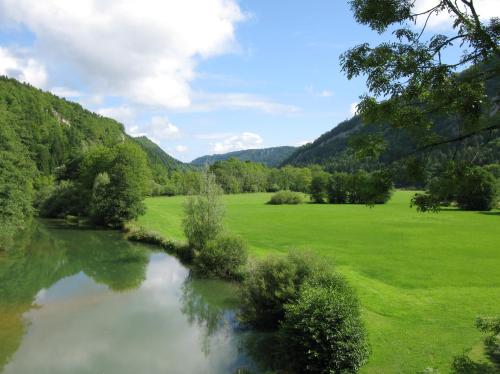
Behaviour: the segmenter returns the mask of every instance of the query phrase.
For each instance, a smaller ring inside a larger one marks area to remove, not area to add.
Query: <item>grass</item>
[[[438,367],[442,373],[448,372],[452,357],[472,348],[472,354],[481,355],[481,334],[473,327],[476,315],[500,315],[500,212],[479,213],[447,209],[437,214],[421,214],[408,207],[413,192],[398,190],[388,204],[371,208],[360,205],[320,205],[306,204],[291,206],[265,204],[272,194],[225,195],[227,213],[225,222],[228,229],[240,235],[249,243],[251,256],[258,257],[273,253],[283,253],[292,248],[307,248],[322,256],[344,274],[357,289],[361,299],[373,351],[369,363],[361,372],[368,373],[414,373],[429,367]],[[139,224],[174,240],[183,240],[181,224],[183,197],[160,198],[147,199],[148,213],[139,219]]]

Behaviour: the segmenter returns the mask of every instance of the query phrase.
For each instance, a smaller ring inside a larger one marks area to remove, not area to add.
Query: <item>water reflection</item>
[[[118,233],[107,231],[84,231],[37,224],[17,240],[15,249],[0,255],[0,371],[7,373],[199,373],[234,373],[238,367],[252,366],[250,359],[239,348],[242,335],[235,327],[233,308],[235,304],[235,286],[227,283],[192,279],[185,268],[174,258],[162,253],[153,253],[146,247],[121,240]]]

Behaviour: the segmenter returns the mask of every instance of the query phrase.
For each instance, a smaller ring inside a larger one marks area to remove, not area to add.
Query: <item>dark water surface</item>
[[[32,227],[17,239],[14,248],[0,254],[0,373],[234,373],[240,368],[249,368],[257,372],[245,348],[253,333],[243,331],[235,321],[236,289],[231,283],[193,279],[186,268],[175,258],[161,252],[153,252],[150,247],[125,241],[118,232],[73,229],[51,222],[35,222]]]

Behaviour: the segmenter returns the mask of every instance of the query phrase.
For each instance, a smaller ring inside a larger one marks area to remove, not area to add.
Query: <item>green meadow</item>
[[[476,315],[498,315],[500,308],[500,211],[484,212],[466,212],[448,208],[436,214],[421,214],[408,206],[413,192],[398,190],[388,204],[371,208],[361,205],[326,205],[305,204],[293,206],[273,206],[265,204],[272,195],[263,193],[239,195],[225,195],[227,228],[243,237],[249,244],[252,257],[283,253],[291,249],[307,249],[320,256],[346,276],[356,288],[362,302],[364,317],[368,328],[372,351],[369,363],[362,369],[363,373],[414,373],[429,367],[437,368],[443,373],[448,372],[453,356],[468,351],[473,358],[482,357],[482,336],[473,326]],[[137,221],[144,227],[159,232],[170,239],[184,240],[181,224],[184,196],[150,198],[146,201],[148,212]]]

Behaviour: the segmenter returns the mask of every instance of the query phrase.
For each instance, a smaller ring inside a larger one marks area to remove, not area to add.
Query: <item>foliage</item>
[[[440,209],[440,200],[435,197],[431,194],[427,193],[415,193],[410,203],[410,207],[416,207],[417,211],[425,213],[426,212],[430,212],[437,213]]]
[[[372,96],[366,95],[358,106],[358,110],[368,123],[387,123],[394,127],[401,127],[409,130],[421,148],[439,144],[442,140],[436,137],[436,113],[456,118],[455,129],[459,139],[482,132],[486,128],[499,128],[490,112],[490,107],[493,103],[488,96],[484,85],[486,80],[499,74],[498,60],[500,55],[498,19],[492,18],[489,23],[481,21],[472,1],[454,2],[450,0],[436,0],[423,11],[417,13],[416,2],[404,0],[351,0],[351,6],[356,20],[380,33],[398,26],[392,33],[396,40],[371,47],[367,42],[354,47],[341,56],[342,68],[349,79],[362,75],[366,76],[367,85]],[[435,34],[425,41],[423,36],[429,20],[441,13],[447,14],[453,24],[453,31],[450,35]],[[441,58],[453,47],[458,49],[455,60]],[[415,22],[423,24],[421,32],[413,31]],[[473,64],[464,74],[455,74],[458,68],[466,68]],[[378,103],[377,98],[384,98]]]
[[[335,173],[330,176],[327,189],[329,203],[342,204],[348,203],[353,204],[365,204],[369,205],[386,203],[389,199],[391,195],[393,186],[391,175],[386,171],[376,171],[372,173],[368,173],[364,171],[360,171],[350,175],[346,173]]]
[[[417,194],[412,200],[411,206],[416,206],[418,210],[422,212],[439,210],[440,205],[448,205],[456,201],[460,209],[469,210],[479,210],[486,211],[494,208],[497,200],[499,182],[487,169],[478,166],[470,167],[462,163],[455,164],[451,163],[446,166],[445,170],[441,172],[439,177],[434,177],[430,182],[425,194]]]
[[[305,282],[301,289],[297,300],[285,305],[285,317],[282,327],[288,360],[291,365],[297,372],[308,373],[355,373],[367,361],[369,354],[366,332],[361,319],[360,304],[356,295],[344,278],[337,274],[324,272],[316,275]]]
[[[328,187],[328,202],[335,204],[344,204],[348,202],[349,194],[349,180],[350,176],[346,173],[334,173],[334,174],[330,176]]]
[[[135,200],[144,198],[143,181],[150,188],[148,168],[153,167],[155,180],[164,182],[167,176],[167,155],[156,152],[157,157],[143,163],[142,143],[127,136],[122,125],[111,119],[86,111],[79,105],[6,77],[0,77],[0,169],[1,188],[0,199],[2,227],[8,228],[3,233],[21,228],[35,209],[50,217],[63,217],[68,214],[77,215],[88,215],[93,186],[97,175],[106,172],[110,180],[106,188],[100,188],[100,207],[107,203],[109,209],[112,199],[115,212],[101,221],[112,221],[113,226],[124,219],[135,216],[142,211]],[[122,204],[131,204],[131,208],[124,208]],[[91,169],[86,169],[90,160]],[[98,209],[94,203],[94,213]],[[94,158],[88,155],[95,152]],[[110,164],[110,157],[115,165]]]
[[[220,199],[221,189],[216,182],[214,175],[205,169],[202,175],[199,195],[188,198],[185,203],[183,224],[184,232],[191,248],[198,250],[202,250],[206,245],[208,241],[216,238],[222,232],[222,221],[224,214],[224,208]]]
[[[279,191],[272,195],[271,197],[268,203],[268,204],[275,205],[287,204],[294,205],[303,203],[303,195],[300,193],[295,192],[291,191]]]
[[[327,188],[329,180],[329,174],[325,172],[321,171],[316,173],[315,173],[312,179],[311,184],[310,192],[312,201],[316,203],[324,203],[327,197]]]
[[[197,273],[205,277],[212,277],[226,279],[239,279],[242,273],[242,268],[245,264],[247,260],[247,247],[243,240],[239,237],[223,234],[207,242],[205,246],[194,259],[194,268]]]
[[[460,179],[457,194],[457,203],[462,209],[469,210],[474,210],[489,211],[494,207],[496,199],[496,192],[497,183],[494,177],[491,173],[480,167],[473,167],[467,169]]]
[[[248,323],[261,328],[271,329],[276,328],[283,319],[285,311],[284,307],[286,303],[293,302],[297,298],[300,287],[307,278],[316,271],[319,265],[313,260],[309,254],[290,253],[285,257],[270,257],[253,264],[252,265],[242,284],[240,318],[243,322]]]
[[[496,317],[478,317],[476,320],[476,327],[484,333],[488,334],[484,340],[486,354],[490,362],[475,362],[465,354],[455,357],[452,364],[452,374],[490,374],[497,373],[500,369],[500,318]]]

